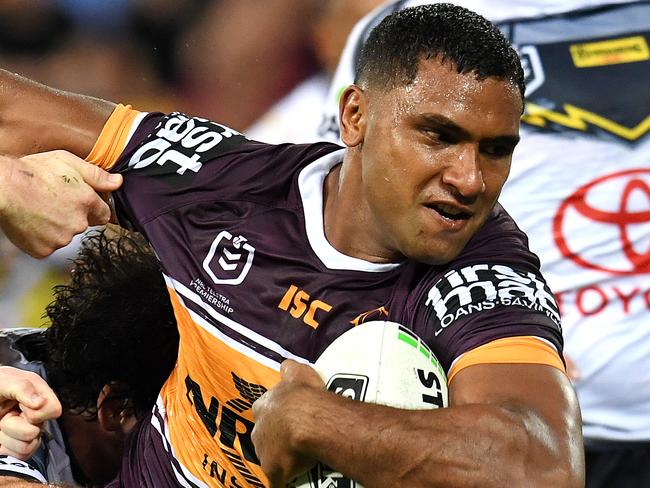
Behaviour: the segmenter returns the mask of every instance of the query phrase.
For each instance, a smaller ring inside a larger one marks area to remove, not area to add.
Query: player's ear
[[[366,95],[363,89],[355,85],[351,85],[342,92],[339,104],[340,126],[341,139],[346,146],[350,147],[354,147],[362,143],[365,135],[367,103]]]
[[[98,397],[97,404],[97,415],[98,421],[102,429],[106,431],[127,434],[133,427],[137,421],[128,395],[129,388],[126,384],[119,382],[112,382],[103,387]]]

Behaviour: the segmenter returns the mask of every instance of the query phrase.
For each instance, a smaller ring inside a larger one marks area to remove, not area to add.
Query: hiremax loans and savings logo
[[[582,267],[605,272],[616,275],[629,275],[650,273],[650,169],[631,169],[602,176],[580,187],[560,205],[553,221],[553,236],[556,244],[562,255]]]
[[[476,313],[500,307],[521,307],[543,313],[560,327],[559,310],[551,290],[539,276],[529,272],[521,272],[504,265],[478,264],[450,271],[430,289],[425,305],[433,307],[439,322],[439,327],[435,332],[436,336],[457,320]]]

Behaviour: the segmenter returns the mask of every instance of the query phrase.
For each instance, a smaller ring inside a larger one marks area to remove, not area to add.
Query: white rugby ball
[[[355,400],[407,409],[429,409],[446,407],[448,403],[447,379],[443,369],[435,356],[424,342],[411,331],[392,321],[370,321],[354,327],[333,341],[317,360],[314,366],[330,391]],[[362,488],[360,484],[348,479],[320,464],[298,479],[291,486],[298,488]]]

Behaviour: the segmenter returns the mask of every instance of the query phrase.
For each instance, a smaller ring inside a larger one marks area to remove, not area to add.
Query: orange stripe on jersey
[[[538,338],[530,336],[523,336],[499,339],[480,346],[463,354],[452,366],[448,375],[449,383],[458,372],[467,367],[479,364],[513,364],[517,363],[534,364],[542,364],[552,366],[565,372],[565,367],[556,350],[551,346]]]
[[[263,487],[267,482],[254,452],[250,435],[253,427],[252,404],[264,392],[279,381],[279,372],[234,349],[196,323],[173,289],[169,290],[180,334],[178,361],[174,370],[161,390],[161,397],[165,407],[170,440],[177,460],[196,477],[210,486],[232,486]]]
[[[109,170],[113,166],[124,149],[126,145],[128,135],[135,119],[140,112],[132,109],[130,105],[126,106],[119,104],[114,110],[104,126],[99,137],[90,153],[85,160],[104,169]]]

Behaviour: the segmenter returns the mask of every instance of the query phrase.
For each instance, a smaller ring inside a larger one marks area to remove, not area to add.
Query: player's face
[[[367,109],[365,130],[359,151],[361,155],[363,194],[375,228],[373,239],[384,244],[388,252],[431,264],[443,264],[455,258],[473,235],[486,220],[497,199],[509,172],[513,150],[517,142],[522,102],[518,89],[512,83],[491,78],[479,82],[473,74],[459,74],[448,64],[433,59],[421,61],[418,75],[412,84],[385,91],[369,89],[366,93]]]

